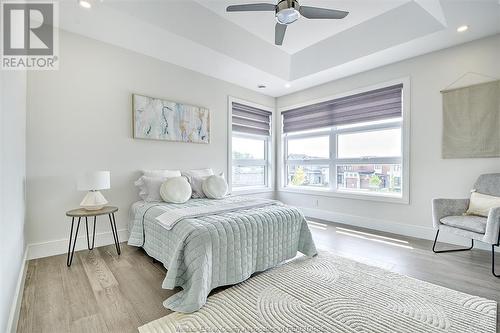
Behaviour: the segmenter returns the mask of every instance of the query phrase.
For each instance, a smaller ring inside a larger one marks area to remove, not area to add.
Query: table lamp
[[[95,171],[93,172],[89,172],[79,175],[77,182],[77,189],[80,191],[88,191],[87,195],[83,199],[79,206],[87,210],[98,210],[103,208],[108,202],[104,197],[98,190],[110,189],[110,171]]]

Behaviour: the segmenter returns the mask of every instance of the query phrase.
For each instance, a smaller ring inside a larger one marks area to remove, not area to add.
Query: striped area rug
[[[207,304],[197,312],[190,314],[174,313],[140,327],[140,333],[193,332],[336,332],[425,333],[429,332],[466,333],[496,333],[497,302],[452,290],[327,253],[321,252],[316,258],[302,257],[253,277],[246,281],[209,297]]]

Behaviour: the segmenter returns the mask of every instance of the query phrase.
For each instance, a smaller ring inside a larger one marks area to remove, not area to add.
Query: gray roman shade
[[[272,112],[253,107],[234,102],[232,104],[232,131],[242,133],[263,135],[270,136],[270,128]]]
[[[401,117],[402,115],[402,84],[392,86],[383,88],[336,99],[290,110],[283,112],[283,131],[284,133],[322,128],[371,121]]]

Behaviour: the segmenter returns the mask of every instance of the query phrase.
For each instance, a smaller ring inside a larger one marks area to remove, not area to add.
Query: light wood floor
[[[162,301],[177,291],[163,290],[161,284],[166,271],[161,264],[155,263],[140,249],[128,246],[122,243],[122,256],[117,256],[113,246],[106,246],[89,251],[85,250],[76,253],[72,266],[68,269],[65,264],[66,256],[62,255],[39,259],[29,261],[20,317],[18,325],[18,332],[137,332],[137,327],[171,312],[162,306]],[[490,252],[478,250],[435,255],[431,250],[432,242],[341,225],[329,224],[325,227],[315,225],[311,227],[317,246],[356,260],[383,267],[412,277],[471,294],[480,296],[500,302],[500,279],[494,278],[490,272]],[[344,230],[335,227],[345,228],[396,239],[397,241]],[[500,271],[499,264],[496,271]]]

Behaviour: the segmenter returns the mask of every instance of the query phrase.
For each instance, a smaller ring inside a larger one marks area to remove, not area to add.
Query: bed
[[[183,204],[171,204],[163,202],[148,203],[143,201],[134,203],[131,207],[129,229],[131,235],[127,244],[144,248],[148,255],[162,263],[168,271],[161,287],[168,289],[172,289],[178,286],[183,289],[164,301],[163,305],[170,310],[181,312],[194,312],[204,305],[211,290],[220,286],[235,284],[244,281],[254,273],[268,269],[296,256],[298,251],[310,257],[317,253],[309,228],[301,212],[296,208],[274,201],[249,209],[234,209],[214,214],[207,213],[188,218],[180,219],[168,230],[159,220],[163,216],[175,213],[181,209],[203,212],[212,205],[222,206],[233,203],[235,196],[222,200],[192,199]]]

